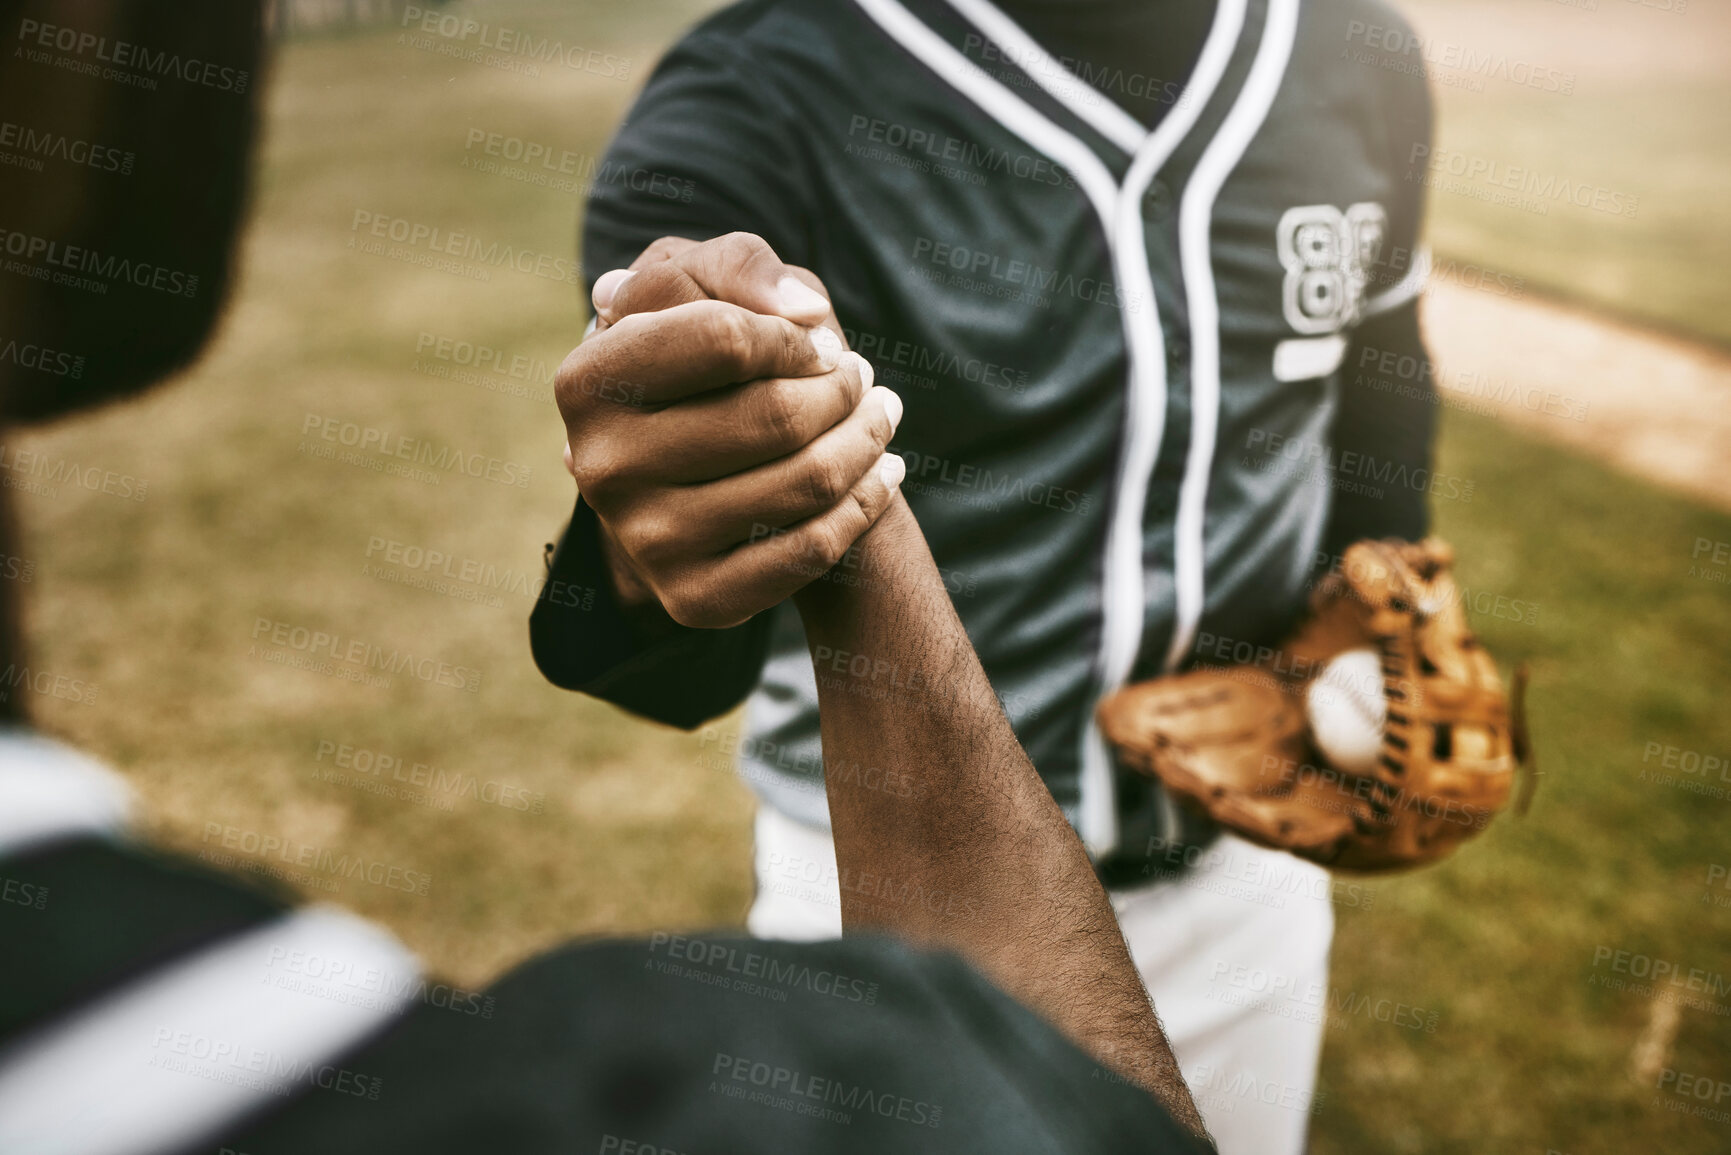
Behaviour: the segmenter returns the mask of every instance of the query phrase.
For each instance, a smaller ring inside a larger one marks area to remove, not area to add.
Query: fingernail
[[[899,455],[885,453],[878,464],[878,470],[880,477],[887,488],[893,491],[897,488],[905,477],[906,469],[906,463]]]
[[[630,278],[635,275],[634,271],[623,269],[613,269],[601,275],[597,280],[592,291],[592,302],[598,312],[609,308],[622,285]]]
[[[870,390],[875,380],[875,370],[868,360],[856,352],[852,354],[858,362],[858,372],[866,390]]]
[[[819,325],[810,329],[810,339],[819,360],[821,369],[826,371],[834,368],[839,362],[843,349],[841,340],[835,333],[826,327]]]
[[[828,315],[830,304],[823,296],[790,274],[780,279],[777,286],[784,309],[791,313]]]
[[[898,394],[891,390],[884,388],[882,392],[881,404],[892,429],[892,434],[898,427],[903,414],[904,406]]]

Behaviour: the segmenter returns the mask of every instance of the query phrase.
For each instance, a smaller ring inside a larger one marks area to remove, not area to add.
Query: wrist
[[[879,519],[851,546],[842,562],[795,593],[793,599],[812,641],[844,628],[861,615],[906,605],[927,586],[934,584],[941,590],[942,584],[916,518],[899,491]]]

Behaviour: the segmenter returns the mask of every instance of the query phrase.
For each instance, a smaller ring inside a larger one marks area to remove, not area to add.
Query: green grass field
[[[511,21],[519,27],[567,25],[633,64],[630,82],[573,70],[535,77],[441,56],[380,30],[309,38],[286,46],[269,87],[268,133],[240,288],[219,339],[199,367],[159,394],[24,438],[29,449],[148,480],[143,503],[67,487],[55,495],[21,494],[36,667],[96,684],[94,703],[37,702],[49,727],[117,764],[138,787],[151,834],[192,854],[220,847],[225,829],[343,851],[432,876],[428,895],[311,874],[290,884],[383,920],[454,981],[475,986],[531,952],[571,936],[740,923],[749,897],[749,799],[709,739],[657,729],[543,683],[526,651],[527,597],[507,587],[493,606],[459,576],[447,591],[404,585],[390,543],[534,578],[571,501],[547,377],[582,329],[574,285],[500,268],[487,282],[362,251],[356,213],[403,218],[569,259],[581,196],[468,166],[470,130],[493,131],[589,157],[599,151],[658,52],[687,17],[661,9],[591,5],[576,17],[545,5]],[[1471,504],[1441,503],[1438,528],[1458,545],[1466,585],[1537,606],[1533,624],[1485,615],[1476,622],[1499,657],[1532,663],[1531,710],[1546,777],[1529,818],[1502,820],[1453,862],[1376,886],[1370,910],[1341,910],[1334,990],[1434,1012],[1434,1032],[1346,1012],[1328,1033],[1314,1147],[1318,1152],[1717,1152],[1731,1149],[1731,1126],[1667,1111],[1679,1099],[1630,1078],[1630,1055],[1653,1013],[1649,996],[1599,985],[1601,947],[1722,973],[1731,959],[1731,907],[1706,903],[1712,865],[1731,863],[1731,801],[1641,779],[1648,743],[1731,756],[1731,585],[1689,572],[1696,539],[1731,543],[1731,519],[1483,421],[1450,414],[1443,425],[1443,469],[1476,482]],[[434,483],[314,455],[325,420],[416,438],[532,471],[524,486],[442,472]],[[282,663],[301,652],[270,643],[279,623],[482,672],[477,693],[398,673],[386,687]],[[1681,1011],[1671,1067],[1731,1080],[1731,997]],[[1438,239],[1515,254],[1501,218],[1438,210]],[[522,373],[458,375],[436,354],[444,341],[485,345],[533,366]],[[1542,237],[1531,236],[1521,258],[1576,276]],[[1679,214],[1675,252],[1725,241],[1703,232],[1696,247]]]

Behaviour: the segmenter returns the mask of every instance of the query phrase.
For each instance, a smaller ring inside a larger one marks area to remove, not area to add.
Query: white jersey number
[[[1294,207],[1284,212],[1277,229],[1277,253],[1286,273],[1283,289],[1283,309],[1286,320],[1301,335],[1331,334],[1356,322],[1362,314],[1366,287],[1381,250],[1387,230],[1387,214],[1380,204],[1369,202],[1352,205],[1343,212],[1332,204]]]

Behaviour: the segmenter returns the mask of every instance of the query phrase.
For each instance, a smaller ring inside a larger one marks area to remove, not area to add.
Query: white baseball
[[[1364,647],[1343,652],[1327,662],[1307,690],[1306,715],[1315,744],[1330,764],[1341,770],[1359,774],[1370,772],[1380,751],[1387,714],[1380,658],[1376,650]]]

